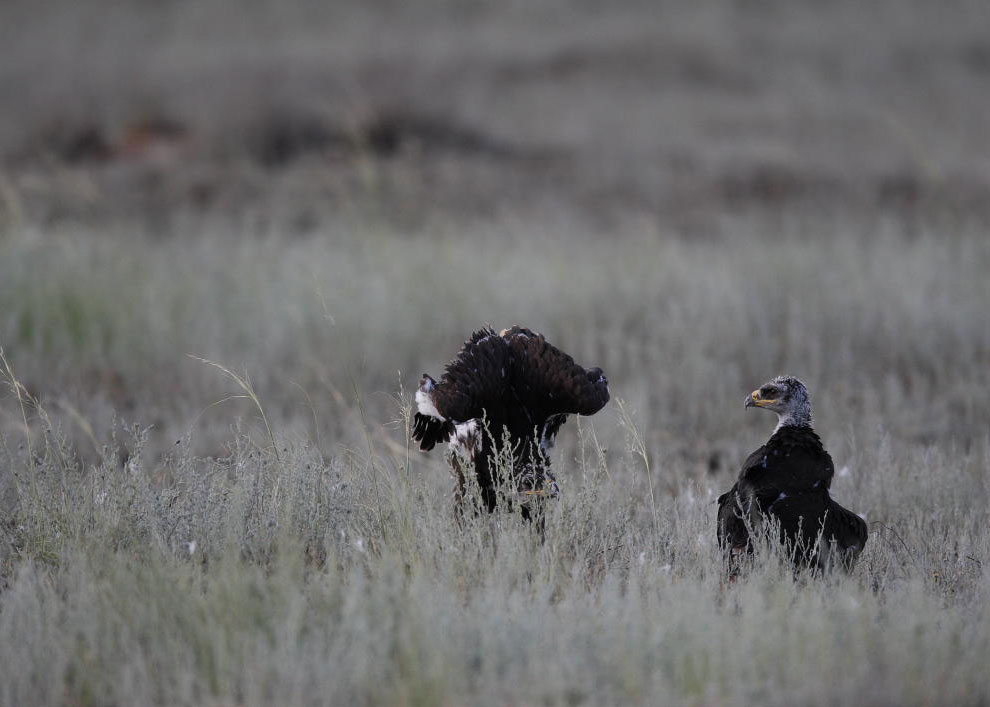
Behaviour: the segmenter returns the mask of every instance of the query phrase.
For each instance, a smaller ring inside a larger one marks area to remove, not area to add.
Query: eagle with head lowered
[[[548,343],[541,334],[516,326],[497,333],[488,326],[472,334],[437,382],[425,373],[415,396],[416,408],[412,436],[426,452],[441,442],[450,442],[450,459],[458,485],[456,493],[459,500],[465,495],[464,466],[473,466],[479,483],[482,505],[491,511],[496,507],[497,485],[508,482],[523,496],[556,495],[556,483],[549,471],[548,451],[568,414],[591,415],[602,409],[609,399],[608,381],[600,368],[586,369],[575,363],[572,357]],[[500,450],[511,463],[498,464]],[[511,476],[504,479],[503,469]]]
[[[768,441],[746,459],[735,485],[718,499],[718,541],[734,566],[740,554],[752,552],[751,532],[761,528],[766,517],[772,517],[779,526],[779,541],[786,546],[796,566],[809,566],[825,569],[837,565],[850,570],[867,541],[867,525],[858,515],[842,507],[830,497],[829,491],[834,469],[832,459],[811,426],[811,405],[807,388],[799,379],[788,376],[778,376],[747,396],[744,406],[767,409],[778,414],[778,425]]]

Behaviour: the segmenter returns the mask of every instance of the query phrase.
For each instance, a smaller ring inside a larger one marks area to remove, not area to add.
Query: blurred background
[[[340,2],[247,0],[35,2],[8,0],[0,8],[0,340],[12,372],[87,455],[95,454],[119,423],[150,425],[150,444],[163,451],[187,434],[202,454],[221,455],[237,421],[256,429],[256,409],[244,399],[211,404],[241,390],[225,374],[188,356],[210,358],[249,378],[279,434],[310,441],[329,455],[370,435],[397,450],[406,443],[398,418],[423,370],[437,375],[473,328],[522,324],[541,330],[583,364],[603,366],[667,479],[727,479],[773,423],[742,411],[742,396],[772,375],[788,372],[807,380],[832,455],[851,457],[855,440],[889,435],[902,445],[970,445],[985,439],[990,419],[990,284],[990,13],[985,2],[623,2]],[[0,429],[17,436],[26,424],[13,393],[4,390]],[[605,442],[621,433],[608,409],[594,421]]]

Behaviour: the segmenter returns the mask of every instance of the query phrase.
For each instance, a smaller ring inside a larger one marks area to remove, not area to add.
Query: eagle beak
[[[761,397],[759,389],[753,391],[750,395],[746,396],[745,403],[745,408],[754,407],[758,407],[765,408],[777,402],[777,399],[766,399]]]

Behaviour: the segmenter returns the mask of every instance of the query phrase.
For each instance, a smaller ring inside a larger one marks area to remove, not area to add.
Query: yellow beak
[[[753,406],[758,407],[766,407],[776,403],[778,399],[765,399],[761,397],[759,389],[752,392],[745,400],[745,407],[749,407]]]

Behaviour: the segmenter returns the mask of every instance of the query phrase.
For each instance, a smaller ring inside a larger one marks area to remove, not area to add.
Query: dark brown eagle
[[[778,425],[768,441],[748,457],[734,486],[718,499],[718,538],[735,574],[739,555],[753,551],[750,533],[763,528],[767,516],[774,518],[779,526],[779,541],[785,545],[796,566],[827,569],[837,565],[850,570],[867,542],[867,525],[858,515],[842,507],[830,497],[829,491],[834,469],[832,459],[811,426],[811,405],[807,389],[801,381],[793,377],[779,375],[746,397],[745,406],[765,408],[778,414]]]
[[[574,362],[572,357],[548,343],[541,334],[516,326],[498,333],[487,327],[472,334],[437,382],[425,373],[415,396],[416,410],[412,436],[426,452],[442,441],[451,443],[448,457],[458,484],[455,493],[458,502],[466,496],[465,471],[473,467],[478,481],[481,506],[490,511],[495,510],[498,485],[507,484],[523,497],[557,495],[556,481],[549,471],[549,452],[557,433],[569,414],[591,415],[602,409],[609,399],[608,381],[600,368],[585,369]],[[523,503],[523,513],[528,515],[527,504]]]

